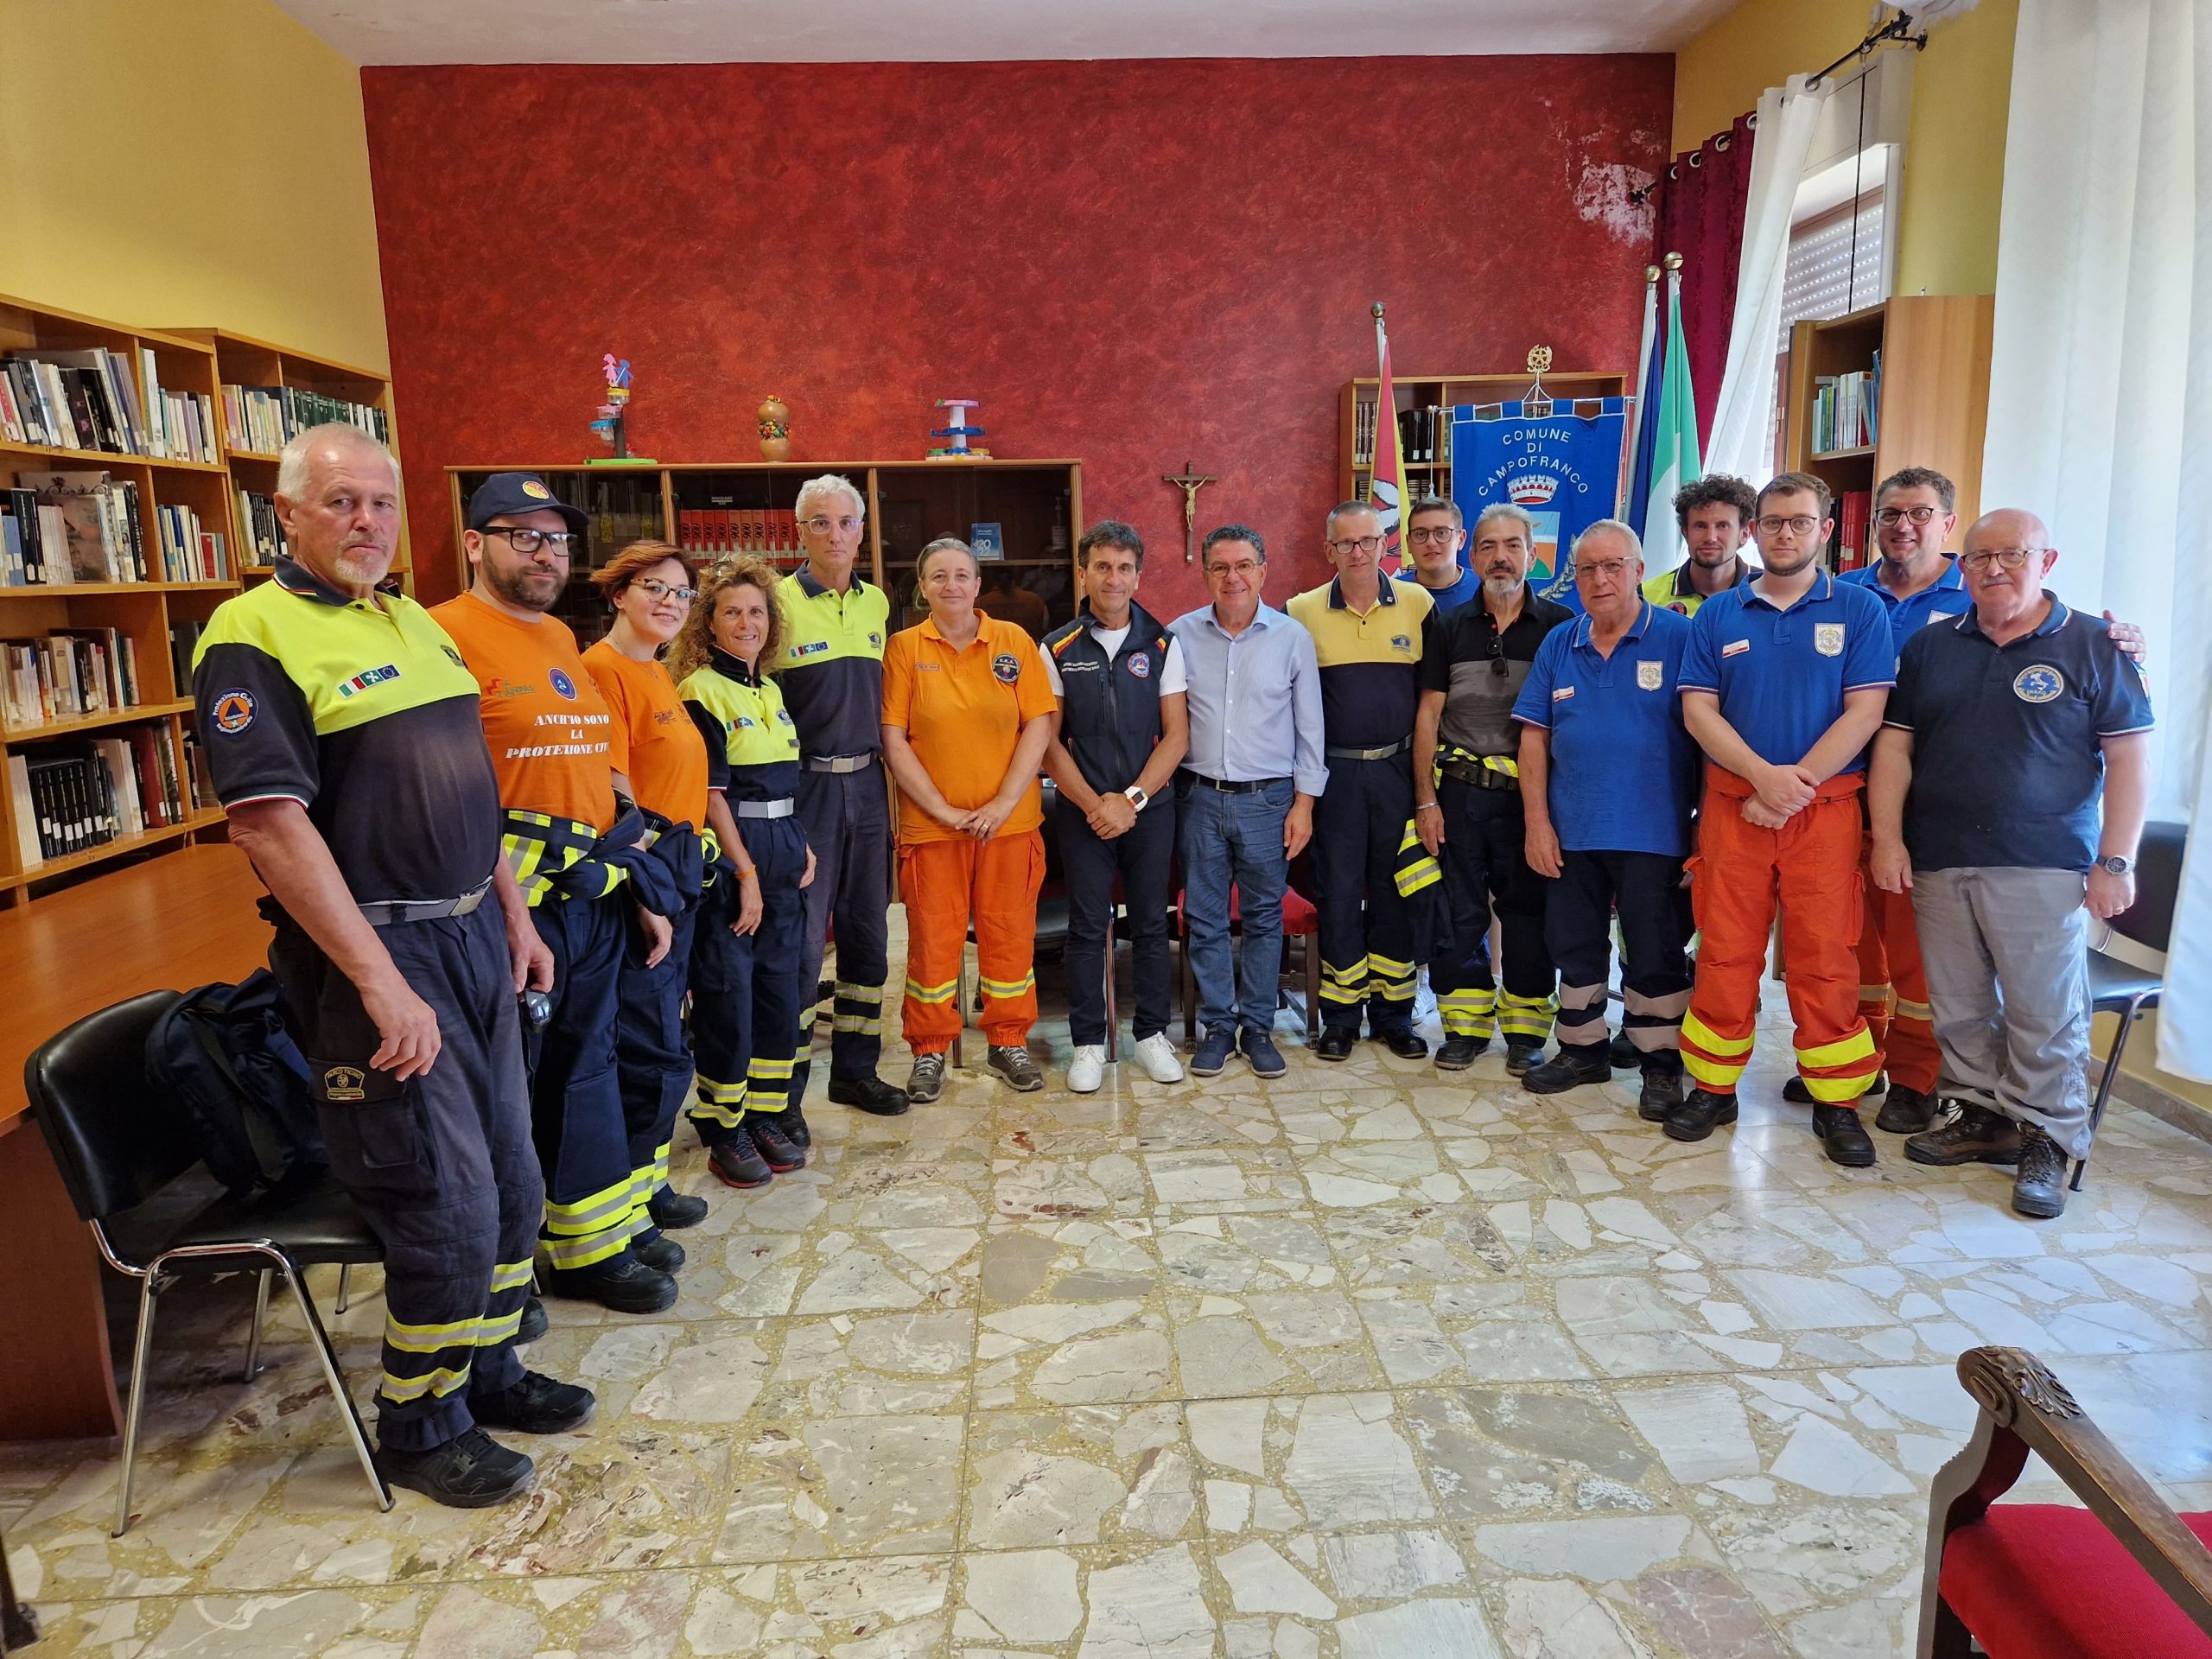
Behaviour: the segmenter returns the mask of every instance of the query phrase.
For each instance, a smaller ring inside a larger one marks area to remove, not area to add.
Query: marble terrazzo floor
[[[1345,1065],[1314,1061],[1285,1016],[1288,1077],[1263,1085],[1243,1068],[1170,1087],[1115,1077],[1088,1098],[1058,1090],[1066,1028],[1052,1008],[1036,1035],[1054,1087],[1019,1097],[978,1071],[955,1071],[942,1103],[887,1122],[817,1103],[813,1166],[750,1196],[715,1185],[684,1135],[677,1184],[712,1201],[673,1311],[641,1320],[560,1301],[531,1363],[600,1393],[587,1429],[531,1443],[541,1484],[528,1501],[491,1512],[448,1512],[405,1492],[388,1516],[372,1508],[296,1323],[274,1319],[259,1378],[240,1383],[245,1281],[175,1294],[165,1306],[133,1531],[109,1539],[116,1464],[104,1443],[0,1447],[0,1529],[48,1631],[41,1656],[524,1659],[530,1656],[1052,1659],[1847,1659],[1910,1652],[1929,1476],[1963,1440],[1972,1414],[1950,1361],[1979,1341],[2033,1349],[2178,1504],[2212,1508],[2212,1148],[2125,1108],[2112,1116],[2088,1187],[2060,1221],[2029,1225],[2009,1214],[2006,1173],[1918,1168],[1885,1135],[1875,1170],[1836,1170],[1779,1092],[1789,1033],[1769,1017],[1736,1128],[1684,1147],[1634,1117],[1632,1078],[1543,1100],[1518,1089],[1494,1052],[1454,1081],[1365,1044]],[[356,1389],[372,1387],[383,1304],[369,1272],[335,1328]]]

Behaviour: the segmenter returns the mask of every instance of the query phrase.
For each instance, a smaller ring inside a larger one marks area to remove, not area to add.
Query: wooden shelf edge
[[[449,475],[486,474],[504,472],[582,473],[611,477],[677,474],[759,472],[805,473],[905,470],[910,468],[943,469],[947,467],[982,469],[1025,467],[1043,469],[1079,467],[1082,463],[1076,459],[992,456],[952,460],[918,458],[909,460],[849,461],[665,462],[612,471],[588,467],[582,461],[448,466],[442,470]]]
[[[32,727],[0,727],[0,747],[12,747],[33,742],[145,720],[157,719],[193,711],[194,705],[190,698],[133,705],[128,709],[107,710],[97,715]]]
[[[0,889],[17,888],[96,865],[111,859],[151,848],[220,823],[226,816],[219,806],[192,812],[181,823],[124,836],[85,851],[46,861],[32,868],[0,874]]]
[[[46,583],[0,586],[0,598],[66,598],[73,596],[149,595],[166,593],[235,591],[239,584],[232,580],[214,581],[124,582]]]
[[[68,469],[101,466],[133,466],[161,470],[210,474],[225,474],[227,469],[222,463],[183,461],[122,453],[92,450],[73,450],[57,447],[20,443],[0,439],[0,455],[27,456],[69,463]]]

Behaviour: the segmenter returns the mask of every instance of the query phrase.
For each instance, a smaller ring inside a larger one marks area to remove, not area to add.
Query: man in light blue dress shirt
[[[1277,1002],[1281,950],[1281,904],[1289,864],[1310,839],[1313,804],[1326,786],[1320,683],[1314,641],[1294,620],[1261,601],[1266,557],[1262,535],[1247,526],[1230,524],[1208,533],[1201,558],[1212,603],[1180,617],[1170,626],[1185,660],[1190,745],[1178,785],[1178,821],[1188,946],[1205,1028],[1190,1068],[1198,1077],[1218,1074],[1235,1049],[1262,1078],[1281,1076],[1287,1067],[1269,1036]],[[1232,963],[1230,896],[1233,886],[1243,938]]]

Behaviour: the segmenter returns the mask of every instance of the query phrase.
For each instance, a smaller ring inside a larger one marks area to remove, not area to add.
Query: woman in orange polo
[[[582,657],[610,713],[608,753],[614,771],[629,778],[639,806],[696,834],[707,829],[708,758],[704,741],[690,718],[661,655],[681,627],[694,601],[695,569],[677,547],[648,539],[626,545],[592,577],[615,612],[610,632]],[[673,1192],[667,1179],[674,1122],[689,1093],[694,1068],[682,1014],[698,898],[696,883],[682,912],[669,917],[674,937],[666,954],[648,966],[641,938],[631,935],[620,968],[615,1030],[616,1058],[636,1199],[644,1210],[643,1228],[632,1240],[632,1252],[670,1272],[683,1262],[682,1247],[660,1237],[660,1230],[694,1227],[707,1217],[705,1200]]]
[[[1039,772],[1057,707],[1035,642],[1020,626],[979,613],[980,568],[968,544],[950,536],[923,549],[917,571],[929,619],[892,637],[884,652],[883,754],[899,791],[899,878],[908,922],[907,974],[902,1014],[904,1035],[915,1058],[907,1096],[917,1103],[935,1100],[942,1091],[945,1052],[962,1027],[958,990],[964,941],[972,920],[976,938],[988,1067],[1019,1090],[1041,1089],[1044,1080],[1025,1046],[1037,1014],[1033,960],[1036,901],[1045,868]]]

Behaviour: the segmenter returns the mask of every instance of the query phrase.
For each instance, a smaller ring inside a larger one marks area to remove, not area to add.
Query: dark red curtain
[[[1696,149],[1675,157],[1661,186],[1655,254],[1681,253],[1683,326],[1695,395],[1701,453],[1707,442],[1726,362],[1735,301],[1753,140],[1754,117],[1739,116],[1728,131],[1710,137]]]

